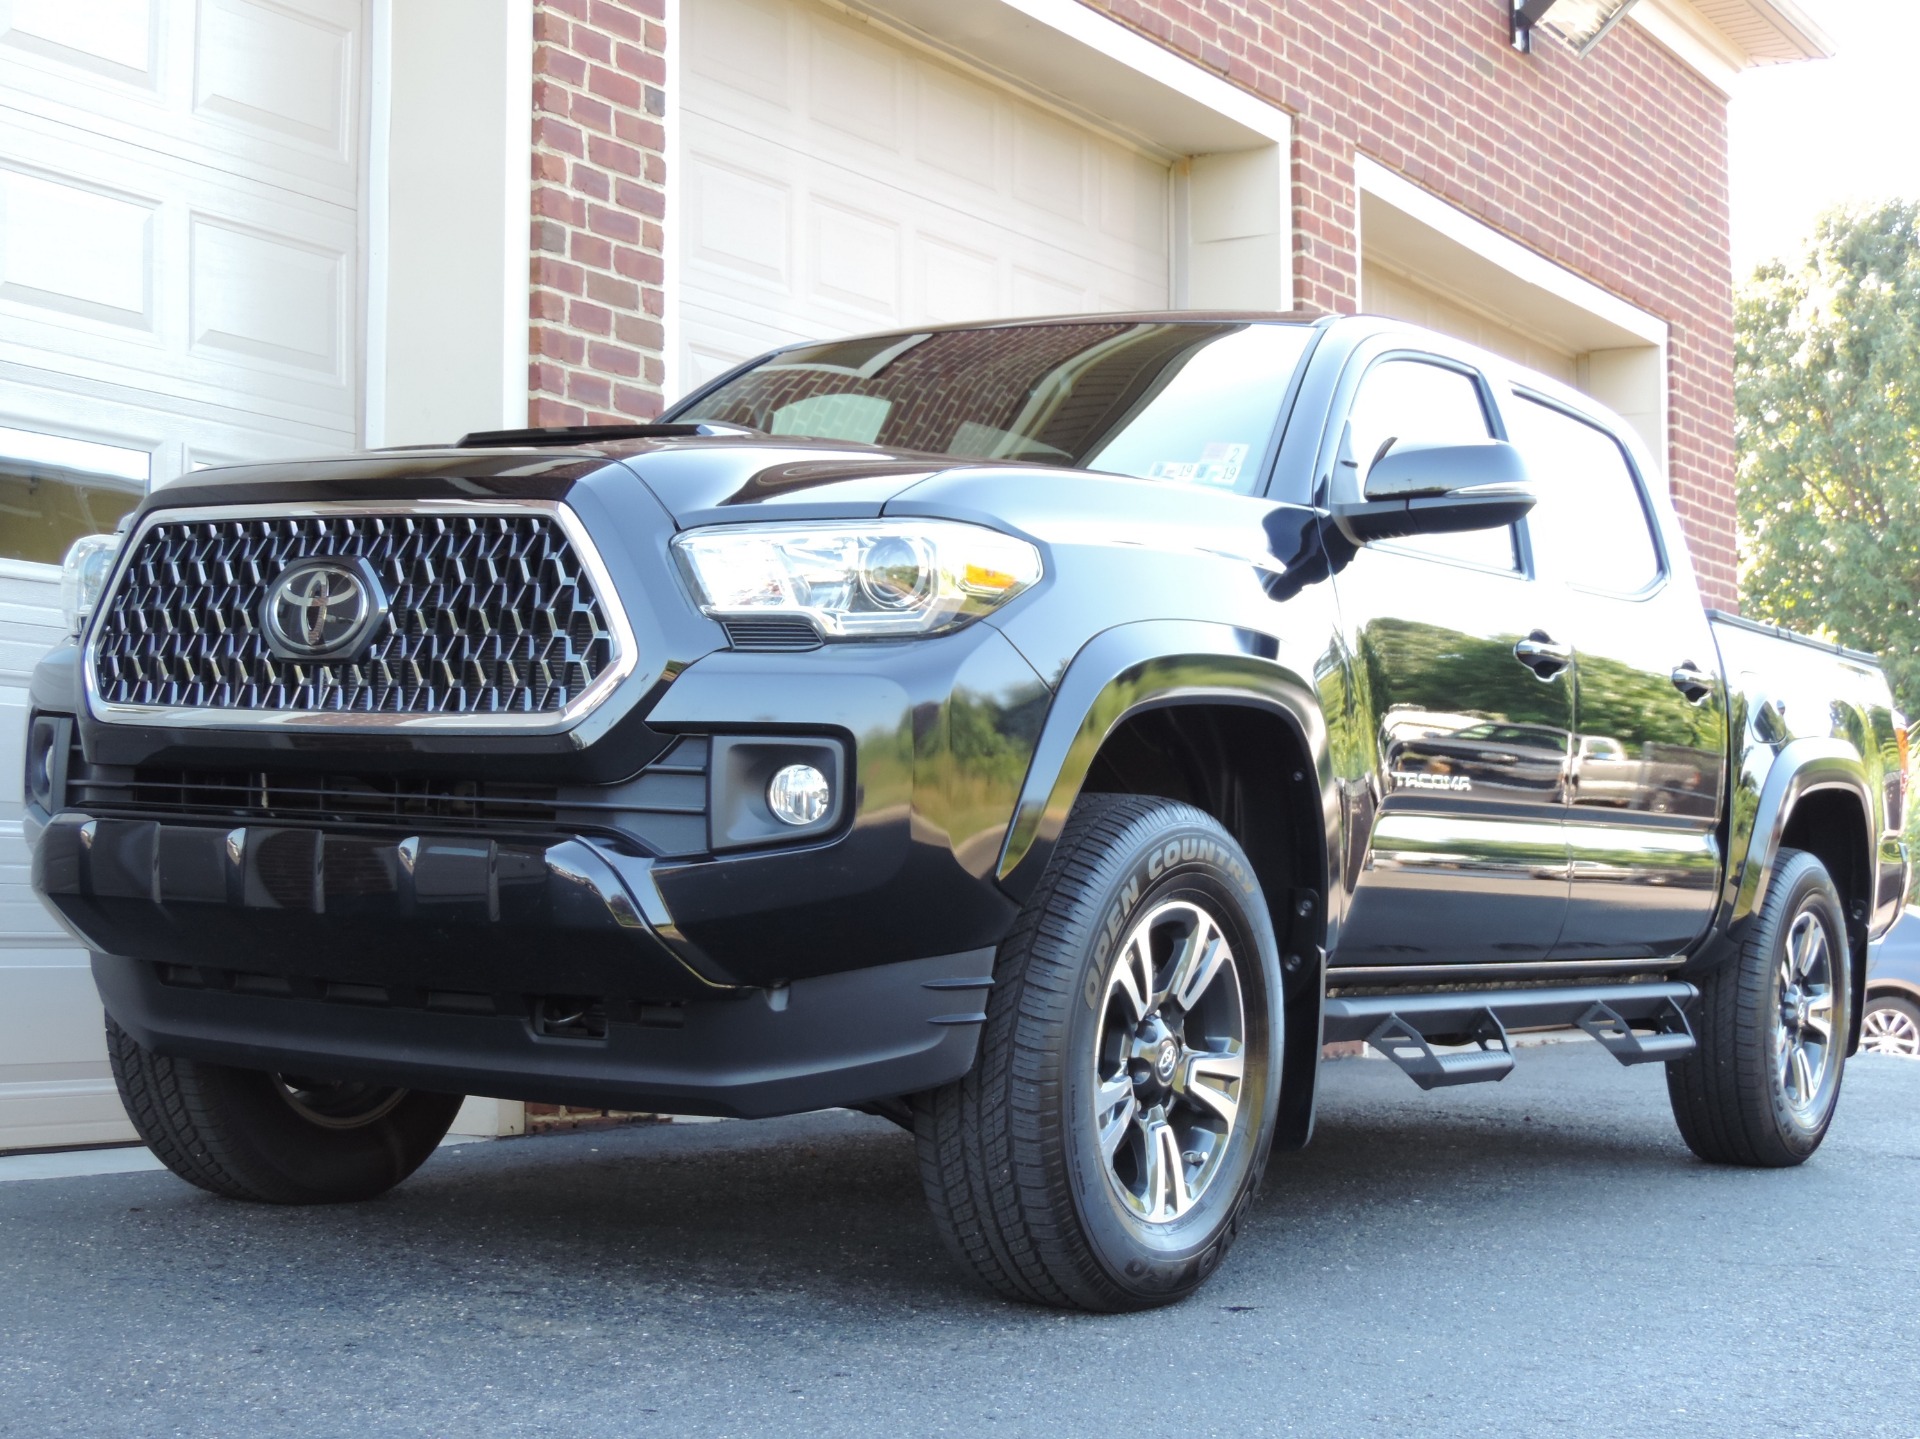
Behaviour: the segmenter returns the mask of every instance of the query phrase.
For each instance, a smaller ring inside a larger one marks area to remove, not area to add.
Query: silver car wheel
[[[1860,1047],[1864,1052],[1908,1058],[1920,1058],[1920,1024],[1902,1008],[1890,1005],[1875,1005],[1870,1003],[1862,1018]]]
[[[1111,1185],[1132,1216],[1151,1224],[1166,1224],[1182,1218],[1203,1195],[1219,1171],[1240,1120],[1246,1029],[1242,984],[1234,952],[1219,922],[1197,903],[1177,899],[1156,906],[1127,932],[1107,984],[1096,1046],[1095,1128]]]
[[[1832,950],[1825,927],[1815,913],[1808,909],[1796,916],[1789,930],[1779,966],[1779,1018],[1774,1037],[1774,1057],[1777,1080],[1795,1117],[1810,1122],[1818,1118],[1824,1102],[1824,1089],[1834,1064],[1833,1014],[1835,998]]]
[[[409,1094],[405,1089],[351,1082],[332,1082],[285,1074],[274,1074],[272,1078],[275,1089],[285,1103],[305,1120],[323,1129],[344,1131],[366,1127],[389,1115]]]

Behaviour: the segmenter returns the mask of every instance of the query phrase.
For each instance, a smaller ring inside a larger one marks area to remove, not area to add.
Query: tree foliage
[[[1920,203],[1899,202],[1868,209],[1831,211],[1819,224],[1809,253],[1795,262],[1762,265],[1743,288],[1735,306],[1742,604],[1746,614],[1880,654],[1904,711],[1920,716]]]

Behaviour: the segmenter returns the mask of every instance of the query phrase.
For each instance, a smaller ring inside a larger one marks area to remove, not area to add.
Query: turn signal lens
[[[82,536],[69,548],[63,562],[60,583],[61,606],[69,633],[78,636],[95,607],[104,589],[123,539],[121,533]]]

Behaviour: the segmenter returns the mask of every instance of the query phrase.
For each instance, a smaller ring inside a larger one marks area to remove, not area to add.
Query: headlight
[[[100,599],[124,536],[116,533],[83,536],[70,547],[63,562],[60,584],[60,595],[63,614],[70,633],[77,636]]]
[[[719,619],[793,613],[810,617],[828,639],[878,638],[930,634],[953,629],[993,610],[1034,584],[1043,572],[1038,550],[1027,542],[983,526],[938,520],[882,520],[777,525],[722,525],[686,532],[673,541],[704,612]]]

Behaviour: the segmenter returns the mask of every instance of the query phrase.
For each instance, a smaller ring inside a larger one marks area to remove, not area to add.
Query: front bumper
[[[93,974],[107,1009],[137,1041],[160,1052],[253,1069],[396,1084],[432,1092],[471,1093],[549,1103],[750,1118],[861,1104],[931,1088],[962,1076],[973,1063],[992,966],[992,950],[982,950],[803,980],[781,989],[675,1006],[639,1006],[607,1021],[601,1038],[556,1038],[537,1034],[526,1013],[477,1015],[360,1002],[310,990],[274,995],[188,983],[149,962],[96,954]],[[199,977],[232,986],[233,977],[202,969]]]
[[[223,828],[60,814],[35,845],[34,887],[95,951],[94,973],[107,1009],[137,1040],[161,1052],[246,1067],[562,1103],[750,1116],[855,1104],[939,1085],[964,1074],[972,1062],[992,968],[991,948],[881,965],[755,989],[724,988],[702,971],[705,961],[665,919],[647,861],[577,838],[520,844],[471,836],[387,838],[280,827]]]

